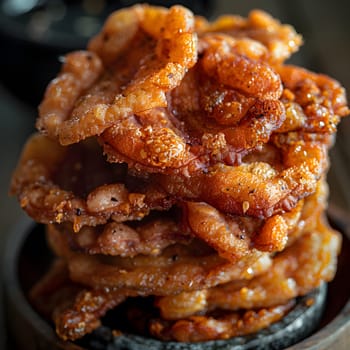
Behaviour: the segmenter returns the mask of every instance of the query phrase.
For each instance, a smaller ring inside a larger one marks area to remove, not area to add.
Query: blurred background
[[[8,233],[24,216],[16,200],[7,196],[10,178],[24,142],[28,135],[33,132],[37,109],[47,84],[57,73],[60,67],[60,56],[69,51],[85,47],[88,38],[98,31],[109,12],[132,4],[136,1],[123,0],[73,0],[69,1],[57,0],[0,0],[0,109],[1,113],[0,157],[0,253],[2,252]],[[180,3],[190,8],[196,13],[213,19],[224,13],[247,15],[250,9],[259,8],[266,10],[283,22],[292,24],[304,38],[304,46],[290,61],[304,66],[315,71],[326,73],[337,79],[350,91],[350,25],[349,16],[350,2],[345,0],[297,0],[291,1],[269,0],[215,0],[195,0],[191,1],[148,1],[154,4],[169,6],[176,3]],[[332,166],[329,176],[331,202],[345,210],[350,210],[350,118],[343,120],[340,126],[336,144],[331,153]],[[1,333],[4,328],[0,322],[0,349],[4,348],[1,343],[4,337]]]

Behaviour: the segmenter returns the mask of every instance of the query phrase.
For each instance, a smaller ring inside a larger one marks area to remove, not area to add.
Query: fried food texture
[[[284,62],[302,45],[302,38],[291,26],[281,23],[263,11],[253,9],[247,18],[228,14],[210,22],[181,6],[166,8],[140,4],[113,12],[84,50],[68,53],[63,59],[61,70],[48,86],[40,106],[36,125],[39,131],[27,140],[12,179],[10,192],[17,196],[21,206],[35,221],[46,226],[47,240],[55,258],[47,273],[31,290],[30,299],[34,307],[56,327],[56,333],[64,340],[78,340],[103,325],[109,314],[115,312],[118,319],[126,319],[132,329],[117,329],[117,333],[131,331],[166,341],[197,342],[228,338],[254,333],[281,319],[294,307],[296,298],[306,294],[334,277],[342,237],[328,226],[325,216],[328,196],[326,177],[330,163],[327,151],[333,146],[338,123],[349,113],[344,88],[335,79]]]
[[[145,187],[139,192],[129,190],[125,183],[126,173],[122,166],[112,167],[104,161],[98,145],[93,142],[80,143],[71,147],[64,147],[45,136],[40,134],[34,134],[27,142],[22,153],[21,158],[12,178],[11,191],[18,196],[22,208],[38,222],[46,224],[51,223],[72,222],[74,227],[74,231],[79,231],[84,225],[93,226],[105,223],[109,220],[120,222],[133,219],[139,219],[148,214],[151,209],[159,209],[171,206],[171,202],[165,199],[166,195],[158,191]],[[100,169],[95,174],[91,174],[89,170]],[[134,187],[131,180],[130,186]],[[149,203],[147,198],[149,193]]]
[[[291,245],[272,259],[272,266],[265,272],[247,280],[237,280],[201,291],[201,308],[197,307],[195,312],[210,311],[217,309],[231,310],[250,309],[280,305],[284,304],[296,296],[305,294],[325,281],[329,281],[334,277],[336,265],[336,259],[339,252],[341,240],[339,235],[324,224],[321,219],[314,230],[305,232],[302,236]],[[182,293],[175,296],[163,297],[158,300],[157,304],[161,311],[162,317],[169,320],[181,319],[192,314],[186,308],[188,298],[193,297],[188,293]],[[197,291],[190,294],[199,293]],[[188,307],[193,307],[191,303]]]
[[[49,241],[55,254],[67,260],[70,278],[77,283],[91,287],[108,288],[125,288],[135,290],[141,294],[164,295],[174,294],[184,291],[191,291],[227,282],[233,279],[240,279],[249,278],[267,269],[271,265],[270,254],[256,251],[245,258],[234,264],[218,255],[217,252],[203,242],[194,240],[189,243],[180,241],[168,246],[155,256],[139,254],[132,258],[127,256],[123,257],[119,255],[112,256],[91,254],[82,254],[71,241],[69,235],[64,228],[50,225],[48,229]]]
[[[86,64],[80,63],[72,67],[69,55],[66,59],[59,77],[51,83],[41,104],[39,110],[38,128],[53,137],[58,138],[61,144],[65,145],[74,143],[93,135],[99,135],[107,128],[131,115],[153,108],[167,106],[166,92],[177,86],[181,81],[186,71],[195,64],[197,56],[197,36],[194,30],[194,18],[192,13],[183,7],[175,6],[169,10],[159,9],[141,5],[115,13],[107,21],[100,34],[90,41],[88,53],[83,53],[81,59],[90,62]],[[65,103],[65,107],[58,115],[54,107],[58,103]],[[68,96],[54,95],[63,88],[67,91],[73,91]],[[122,75],[118,68],[125,65],[125,71]],[[96,58],[96,64],[89,63]],[[130,51],[130,45],[135,47]],[[81,94],[87,90],[87,94]],[[99,68],[104,67],[105,71]]]

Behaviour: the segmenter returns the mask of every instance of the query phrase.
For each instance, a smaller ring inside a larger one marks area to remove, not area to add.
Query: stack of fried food
[[[65,56],[61,72],[49,85],[39,109],[37,124],[39,132],[31,137],[25,147],[12,181],[12,192],[17,195],[24,210],[39,223],[46,224],[48,241],[57,257],[48,273],[32,290],[31,299],[39,311],[54,321],[58,335],[65,340],[77,340],[101,325],[101,318],[109,311],[128,301],[127,322],[136,328],[143,317],[143,333],[163,340],[198,341],[228,338],[255,332],[282,318],[293,307],[296,297],[303,295],[334,277],[341,240],[340,235],[328,226],[326,219],[328,151],[333,142],[337,124],[348,112],[344,89],[332,78],[284,63],[303,41],[291,26],[281,24],[263,11],[253,10],[247,18],[227,15],[211,23],[180,6],[166,8],[137,5],[111,14],[101,31],[90,42],[86,51],[76,51]],[[140,299],[152,304],[153,312],[149,319],[149,307],[133,307],[132,300]]]

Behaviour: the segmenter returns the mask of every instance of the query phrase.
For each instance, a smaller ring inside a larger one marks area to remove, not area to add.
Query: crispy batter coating
[[[50,83],[39,107],[37,126],[40,132],[28,140],[12,179],[11,192],[17,196],[23,209],[36,220],[47,225],[47,239],[57,258],[48,272],[32,289],[31,300],[38,311],[55,322],[57,335],[65,340],[76,340],[100,326],[105,313],[121,304],[126,316],[133,313],[130,298],[144,298],[148,308],[154,301],[152,321],[143,322],[150,335],[163,340],[198,342],[254,333],[280,319],[293,307],[294,299],[334,277],[341,239],[339,234],[328,227],[324,219],[328,190],[325,180],[329,164],[328,151],[333,144],[338,123],[349,111],[344,90],[338,82],[327,76],[283,63],[303,42],[292,27],[281,23],[262,11],[252,11],[247,17],[223,16],[211,23],[181,6],[166,8],[141,4],[112,13],[99,33],[91,39],[86,50],[67,54],[57,78]],[[146,320],[148,313],[141,307],[137,315]]]
[[[286,304],[272,307],[246,311],[244,313],[236,312],[228,312],[222,316],[217,317],[205,316],[194,316],[172,323],[165,320],[152,320],[150,327],[151,334],[156,337],[165,341],[194,342],[199,342],[212,340],[225,339],[255,333],[273,323],[278,321],[291,310],[294,304],[292,300]]]
[[[53,317],[56,327],[56,332],[59,337],[64,340],[75,340],[80,338],[84,335],[91,332],[101,325],[100,318],[110,309],[114,308],[125,300],[129,296],[133,296],[132,292],[120,290],[116,291],[112,291],[100,289],[83,290],[78,293],[74,300],[73,306],[54,313]]]
[[[56,240],[61,240],[61,235],[65,235],[69,245],[72,250],[92,255],[100,254],[114,256],[129,257],[133,257],[139,254],[145,255],[156,256],[160,254],[164,249],[176,243],[187,244],[191,241],[192,237],[188,232],[182,230],[174,220],[162,216],[146,222],[134,223],[130,225],[123,223],[112,222],[95,227],[86,226],[82,228],[79,234],[75,234],[70,225],[59,225],[54,228],[49,228],[49,232],[48,237],[49,241]],[[53,243],[54,248],[58,243]]]
[[[234,281],[205,290],[179,294],[175,296],[167,296],[158,299],[157,303],[163,319],[171,320],[184,318],[199,312],[207,312],[217,309],[231,310],[265,308],[284,304],[295,297],[307,294],[311,290],[319,286],[322,282],[331,280],[334,276],[336,271],[336,260],[340,249],[341,239],[340,235],[331,229],[318,218],[317,230],[305,232],[297,241],[273,258],[271,267],[265,272],[248,280]],[[189,304],[188,300],[197,301]]]
[[[55,254],[67,260],[71,280],[92,288],[119,288],[135,290],[143,294],[164,295],[175,294],[180,292],[200,289],[237,279],[249,278],[269,268],[271,261],[269,254],[256,251],[234,263],[222,258],[209,246],[198,240],[193,240],[189,243],[183,244],[177,243],[169,246],[156,256],[139,254],[133,257],[126,257],[82,254],[76,251],[71,247],[68,235],[62,233],[58,226],[48,225],[49,240]]]
[[[296,32],[292,26],[280,22],[267,13],[261,10],[256,9],[249,12],[247,19],[237,15],[223,15],[211,23],[203,19],[197,29],[201,36],[209,32],[228,34],[235,38],[248,38],[253,41],[261,43],[266,49],[266,59],[272,64],[276,64],[281,63],[290,57],[291,54],[297,51],[302,43],[302,37]]]
[[[127,70],[128,80],[121,84],[116,84],[114,94],[109,102],[99,93],[97,97],[89,95],[89,88],[87,93],[89,102],[84,102],[85,108],[79,106],[83,91],[68,83],[69,89],[65,91],[72,91],[66,99],[69,100],[69,107],[57,115],[54,107],[62,102],[60,95],[51,96],[51,88],[55,91],[66,83],[65,72],[70,68],[64,65],[59,80],[54,82],[49,88],[42,103],[37,124],[39,129],[58,139],[62,145],[72,144],[93,135],[98,135],[118,121],[129,116],[153,108],[167,106],[165,94],[179,84],[187,70],[195,64],[197,55],[197,36],[194,30],[194,17],[190,11],[180,6],[173,6],[170,10],[159,9],[145,5],[138,5],[134,7],[114,14],[106,23],[100,34],[90,44],[89,49],[100,55],[107,70],[112,69],[118,72],[118,67],[129,60],[129,64],[134,61],[133,55],[136,50],[124,50],[138,33],[144,36],[144,40],[152,42],[146,45],[145,52],[142,53],[142,61],[131,67]],[[89,67],[78,65],[78,72],[71,74],[73,78],[79,78],[80,70],[84,70],[86,77],[95,72]],[[156,16],[159,21],[156,26],[149,23]],[[90,84],[79,84],[85,91]],[[109,83],[111,77],[101,77]],[[116,48],[109,49],[117,40]],[[103,85],[100,80],[97,84],[103,89]],[[122,40],[118,38],[127,31]],[[121,54],[123,58],[115,64]],[[73,108],[78,104],[78,109]],[[50,122],[54,119],[55,123]]]
[[[313,193],[316,189],[317,183],[328,166],[327,146],[319,142],[288,139],[283,139],[278,146],[279,150],[283,153],[278,163],[271,165],[263,161],[258,161],[243,163],[238,166],[216,165],[203,172],[199,171],[189,177],[182,175],[167,176],[162,174],[153,175],[154,181],[159,182],[163,189],[170,194],[179,197],[192,200],[204,201],[224,212],[239,215],[248,215],[258,217],[269,217],[284,210],[289,210],[295,206],[299,200]]]
[[[245,217],[223,215],[216,209],[204,202],[186,202],[187,216],[188,224],[193,234],[199,237],[216,250],[223,257],[235,262],[244,257],[253,253],[255,249],[263,251],[274,252],[283,250],[288,240],[288,235],[299,218],[303,207],[303,201],[300,201],[297,207],[287,214],[275,215],[264,221],[258,219]]]
[[[133,260],[119,259],[113,264],[109,264],[100,261],[95,257],[79,255],[72,256],[68,261],[71,279],[79,283],[92,286],[127,288],[140,291],[144,294],[164,295],[205,288],[232,280],[249,276],[270,265],[270,260],[267,254],[257,254],[241,261],[234,265],[220,258],[216,254],[206,255],[196,246],[185,247],[177,245],[167,248],[162,255],[151,259],[141,256],[136,256]]]
[[[169,208],[171,202],[166,199],[166,195],[152,187],[145,187],[139,192],[130,191],[125,184],[125,177],[126,173],[123,167],[111,168],[102,158],[99,150],[93,143],[81,144],[77,145],[72,148],[62,146],[40,134],[34,134],[28,141],[24,148],[22,155],[12,179],[11,189],[12,193],[17,195],[22,208],[37,221],[43,223],[51,223],[72,222],[75,231],[79,231],[83,225],[93,226],[105,223],[111,218],[116,221],[122,221],[141,218],[148,214],[151,209]],[[88,168],[100,170],[93,175],[87,172]],[[133,183],[129,182],[131,188]]]

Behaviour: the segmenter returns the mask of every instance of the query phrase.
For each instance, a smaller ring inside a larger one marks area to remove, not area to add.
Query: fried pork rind
[[[285,87],[285,92],[282,99],[287,106],[289,118],[279,131],[280,132],[292,131],[296,130],[298,131],[302,130],[306,133],[319,134],[332,134],[336,132],[336,128],[340,120],[340,118],[349,114],[349,110],[347,106],[346,95],[344,88],[335,80],[323,74],[318,74],[296,66],[288,65],[282,65],[277,68]]]
[[[33,289],[31,293],[31,298],[35,306],[40,310],[45,312],[45,316],[52,319],[56,326],[56,332],[63,340],[75,340],[92,331],[101,325],[101,319],[107,311],[122,303],[126,298],[138,296],[148,297],[149,293],[142,291],[137,291],[132,289],[104,288],[97,287],[93,288],[74,283],[68,277],[68,270],[66,264],[61,260],[55,262],[47,274]],[[270,260],[262,259],[251,268],[257,271],[251,271],[252,275],[264,272],[270,265]],[[51,303],[43,303],[43,298]]]
[[[238,158],[268,141],[271,133],[281,127],[286,117],[284,105],[278,99],[282,92],[282,86],[279,76],[264,63],[246,58],[249,62],[249,67],[239,67],[231,62],[231,76],[226,75],[226,81],[220,81],[224,71],[228,71],[225,66],[219,72],[213,71],[213,67],[221,66],[216,61],[206,64],[209,74],[219,77],[211,82],[211,77],[199,67],[201,63],[215,57],[219,60],[220,55],[215,52],[199,60],[197,66],[188,72],[179,86],[168,94],[168,108],[156,109],[132,116],[106,130],[101,137],[109,162],[125,162],[139,170],[169,174],[178,173],[187,175],[217,163],[232,164]],[[245,79],[252,80],[248,89],[243,87]],[[275,91],[271,91],[269,84],[262,86],[266,81],[270,81]],[[215,118],[225,119],[222,126]],[[261,79],[252,79],[253,74]],[[227,62],[223,56],[221,63]],[[254,93],[262,96],[253,97]],[[267,91],[259,93],[263,88]],[[231,57],[229,52],[225,54]],[[236,77],[240,74],[240,80]]]
[[[166,199],[166,195],[150,187],[143,188],[142,192],[136,192],[130,191],[125,184],[125,177],[126,173],[123,167],[111,168],[104,160],[99,153],[99,147],[89,143],[76,145],[74,148],[64,147],[43,135],[35,134],[30,138],[25,146],[20,160],[12,179],[11,189],[12,193],[17,195],[22,208],[35,220],[42,223],[50,223],[73,222],[74,231],[79,231],[83,225],[95,226],[105,223],[110,219],[117,221],[122,221],[141,218],[148,214],[151,209],[169,208],[170,202]],[[88,172],[89,168],[93,171],[99,169],[95,174]]]
[[[231,97],[241,99],[242,93],[229,94],[230,89],[210,95],[205,88],[207,79],[201,84],[195,83],[197,73],[189,72],[180,86],[171,92],[173,110],[178,108],[176,114],[183,124],[182,128],[170,129],[189,142],[186,144],[172,143],[176,150],[166,153],[163,148],[168,142],[157,141],[151,136],[147,139],[142,124],[136,125],[134,116],[127,132],[123,132],[120,125],[114,126],[106,131],[102,137],[109,161],[117,162],[124,161],[139,170],[164,173],[151,175],[155,183],[160,183],[163,189],[171,195],[189,200],[204,201],[226,213],[259,217],[268,217],[292,209],[301,199],[315,192],[317,182],[328,167],[328,159],[327,152],[333,141],[333,135],[340,118],[348,112],[343,88],[336,82],[328,77],[289,66],[282,66],[279,70],[285,87],[280,100],[244,100],[243,107],[244,112],[237,126],[229,126],[229,118],[223,119],[222,113],[232,101]],[[266,160],[246,161],[266,147],[275,147],[276,157]],[[185,158],[174,156],[175,161],[182,162],[182,167],[173,169],[175,165],[170,156],[186,146],[189,151]],[[127,139],[134,134],[144,135],[135,143],[136,147],[128,149],[139,155],[135,157],[128,152]],[[165,122],[160,125],[175,125],[168,111],[157,112]],[[159,161],[160,154],[151,152],[152,146],[162,144],[158,149],[170,167]],[[212,96],[219,101],[200,102],[200,92],[204,88],[207,101]],[[214,116],[209,118],[207,113],[200,112],[200,103]],[[146,130],[153,130],[153,135],[157,134],[156,124]],[[223,125],[219,127],[213,120],[218,118]],[[238,115],[227,112],[227,116]],[[308,100],[302,99],[304,95],[308,96]],[[120,139],[125,140],[119,144]]]
[[[304,234],[301,238],[273,259],[272,266],[268,271],[248,281],[235,281],[205,290],[179,294],[175,296],[165,297],[158,299],[157,304],[161,312],[162,319],[151,322],[150,328],[152,334],[164,340],[191,341],[202,341],[216,339],[226,339],[233,336],[249,334],[258,330],[280,319],[291,307],[290,302],[297,296],[304,295],[319,286],[322,282],[331,280],[335,276],[337,255],[339,254],[341,238],[339,234],[320,222],[318,230]],[[216,317],[210,314],[215,310],[227,310],[224,315]],[[206,312],[206,317],[202,314]]]
[[[248,97],[252,97],[256,99],[275,100],[281,96],[282,92],[282,83],[278,74],[263,59],[265,51],[259,52],[254,45],[259,45],[252,41],[244,39],[235,39],[223,35],[209,36],[203,38],[202,49],[202,58],[198,61],[205,73],[211,78],[227,87],[242,93]]]
[[[318,218],[317,228],[312,231],[307,231],[295,242],[273,258],[272,265],[266,272],[247,280],[234,281],[205,290],[188,293],[182,293],[177,295],[160,298],[156,304],[160,308],[162,317],[169,320],[180,319],[191,315],[190,310],[196,309],[194,313],[211,311],[217,309],[233,310],[262,308],[285,304],[295,297],[304,295],[318,286],[324,281],[329,281],[334,277],[336,270],[336,262],[341,243],[341,238],[339,234],[330,228]],[[200,303],[189,305],[188,300],[192,298],[192,294],[198,298],[198,293],[201,293]]]
[[[164,340],[191,341],[202,341],[212,339],[224,339],[228,337],[246,334],[256,331],[280,319],[290,308],[295,297],[305,294],[322,283],[333,278],[336,268],[336,258],[340,248],[340,235],[323,223],[321,219],[317,223],[318,229],[304,233],[298,240],[273,259],[272,264],[260,264],[260,270],[256,270],[249,279],[235,279],[231,282],[211,288],[184,292],[159,298],[155,304],[161,309],[162,320],[153,320],[150,324],[151,333]],[[65,339],[75,339],[95,329],[100,323],[99,318],[103,316],[107,310],[114,307],[128,297],[153,295],[156,290],[146,290],[102,288],[99,284],[97,289],[88,288],[78,293],[72,305],[67,307],[62,311],[55,313],[55,321],[61,336]],[[227,310],[222,317],[210,316],[214,310]],[[57,231],[52,225],[49,234],[57,235]],[[94,270],[97,274],[102,273]],[[238,310],[247,310],[242,312]]]
[[[109,160],[113,162],[125,162],[139,170],[169,174],[180,173],[186,176],[219,163],[230,165],[239,165],[246,154],[257,149],[269,141],[274,132],[287,132],[295,129],[318,134],[333,133],[340,118],[348,113],[344,91],[338,83],[328,77],[289,66],[279,65],[270,65],[268,58],[268,50],[263,44],[243,35],[234,37],[226,33],[208,32],[204,35],[199,35],[199,56],[197,64],[184,77],[181,84],[167,94],[168,107],[160,110],[151,110],[144,114],[131,116],[126,120],[114,125],[103,133],[102,140]],[[300,95],[300,80],[305,81],[307,85],[301,95],[308,96],[309,101],[323,101],[311,107],[295,95]],[[323,127],[311,127],[316,115],[325,120],[320,121]],[[271,33],[271,28],[267,25],[259,29]]]
[[[197,242],[193,245],[186,243],[185,247],[175,244],[167,248],[158,256],[144,256],[140,254],[132,258],[113,258],[101,257],[90,265],[89,255],[76,253],[71,247],[63,225],[48,225],[48,240],[55,253],[67,262],[68,266],[64,265],[64,276],[70,276],[68,285],[75,286],[74,293],[68,294],[69,298],[61,301],[55,308],[50,304],[51,315],[56,325],[57,334],[63,339],[75,340],[90,332],[101,325],[100,318],[108,311],[124,301],[128,297],[156,295],[172,295],[185,290],[193,290],[198,287],[198,283],[204,286],[213,285],[234,279],[249,279],[266,271],[271,265],[271,260],[267,253],[249,257],[250,261],[243,259],[235,264],[231,264],[218,256],[209,247]],[[49,271],[46,277],[33,289],[32,297],[37,305],[42,305],[41,297],[47,295],[52,299],[57,299],[53,291],[57,285],[57,280],[53,279],[57,274],[54,269]],[[86,278],[86,274],[90,274],[100,280],[92,281],[90,277]],[[83,268],[79,271],[73,266],[71,271],[71,265],[77,264]],[[109,265],[113,270],[113,275],[109,272],[105,275]],[[73,270],[78,273],[75,277],[72,273]],[[75,278],[81,282],[74,282]]]
[[[273,253],[283,250],[286,245],[290,245],[305,229],[311,230],[315,228],[315,219],[325,210],[328,190],[325,180],[321,179],[318,184],[316,192],[304,200],[298,202],[297,206],[288,212],[280,215],[276,215],[266,220],[254,218],[222,215],[218,210],[203,202],[183,202],[183,213],[178,212],[175,220],[161,212],[138,222],[112,222],[94,227],[84,226],[77,235],[70,224],[58,225],[54,228],[50,226],[48,238],[54,250],[62,239],[74,251],[92,255],[98,254],[133,258],[138,254],[154,256],[161,254],[164,249],[176,243],[188,244],[196,237],[200,239],[213,248],[222,257],[234,263],[244,257],[253,253],[255,249]],[[62,255],[60,248],[56,254]]]
[[[291,212],[281,215],[276,215],[262,222],[262,220],[251,218],[226,216],[222,214],[216,209],[204,202],[186,202],[188,224],[194,235],[201,238],[208,244],[218,251],[219,255],[233,262],[251,254],[256,249],[264,251],[275,252],[283,250],[288,240],[288,234],[291,229],[289,222],[297,222],[300,215],[303,204],[301,201],[300,205]]]
[[[194,330],[188,333],[188,340],[195,341],[210,339],[210,335],[216,329],[217,334],[214,339],[224,338],[229,334],[233,335],[246,334],[257,330],[273,321],[277,321],[290,307],[282,306],[297,295],[304,294],[318,283],[332,278],[335,271],[335,261],[339,246],[339,236],[322,224],[318,219],[324,209],[327,192],[324,181],[319,183],[317,194],[308,197],[303,207],[301,215],[297,215],[298,223],[294,222],[296,218],[292,214],[290,224],[298,233],[293,232],[289,244],[291,246],[274,258],[271,266],[271,260],[265,255],[240,276],[232,276],[233,281],[216,287],[183,292],[174,296],[175,290],[168,291],[170,296],[158,298],[157,305],[161,309],[163,321],[152,321],[150,331],[162,339],[173,339],[180,340],[188,326]],[[75,339],[74,327],[78,327],[78,323],[85,319],[85,310],[82,295],[97,294],[102,306],[95,310],[85,328],[79,328],[81,332],[87,333],[100,324],[97,320],[106,312],[108,308],[117,305],[112,302],[118,299],[114,295],[120,296],[119,289],[115,289],[109,286],[110,293],[104,293],[105,285],[95,284],[95,289],[88,288],[77,296],[75,303],[61,314],[57,313],[56,320],[61,336]],[[61,225],[50,226],[48,233],[48,237],[56,254],[68,257],[76,254],[68,244],[66,228]],[[250,309],[247,300],[254,303],[253,308],[261,308],[261,311],[245,311],[242,317],[241,312],[230,312],[225,316],[218,319],[208,316],[192,316],[198,313],[211,312],[215,309],[221,309],[234,310],[244,308]],[[122,289],[129,297],[139,295],[144,296],[156,294],[157,290],[142,289],[136,290],[129,282],[127,291],[124,284]],[[135,270],[129,272],[129,278],[134,278],[137,265],[145,266],[147,271],[146,258],[141,256],[140,260],[136,259],[124,261],[126,269],[132,265]],[[169,256],[166,251],[161,260],[153,258],[153,263],[159,266],[163,264],[160,275],[153,274],[153,282],[158,283],[158,277],[164,273],[164,257]],[[325,265],[306,264],[306,259],[313,259],[317,257]],[[69,327],[64,328],[68,315],[72,315],[74,309],[74,322],[69,322]],[[201,326],[208,322],[206,327],[190,327],[192,323],[196,324],[200,321]],[[82,237],[83,243],[91,246],[91,237],[87,239]],[[225,325],[226,332],[219,332],[219,325]],[[228,300],[236,303],[224,306],[223,300]],[[166,320],[180,320],[173,326]],[[193,268],[192,264],[187,259],[187,269]],[[202,257],[209,265],[212,258]],[[307,280],[301,281],[301,276],[310,276]],[[309,270],[300,269],[301,265],[308,266]],[[93,270],[94,275],[100,275],[101,271]],[[166,274],[167,283],[172,282],[171,278]],[[201,246],[196,245],[192,249],[198,250]],[[83,263],[88,259],[81,259],[79,265]],[[251,293],[244,291],[248,288],[252,289]],[[243,266],[241,259],[237,264]],[[313,279],[310,274],[319,277]],[[172,254],[173,268],[175,264]],[[175,259],[183,259],[182,255]],[[203,331],[209,327],[211,331]],[[319,227],[320,233],[314,228]],[[293,277],[297,282],[292,283]],[[252,319],[249,315],[256,315]],[[238,322],[243,317],[243,322]],[[87,302],[91,299],[86,297]],[[147,272],[144,277],[148,276]]]
[[[113,162],[126,162],[137,169],[152,172],[187,174],[217,162],[231,163],[242,152],[246,152],[268,141],[270,134],[281,126],[285,118],[285,110],[283,105],[278,99],[282,93],[282,84],[278,74],[264,62],[256,58],[256,52],[252,53],[244,46],[246,52],[242,53],[242,39],[237,42],[231,37],[216,37],[201,39],[202,45],[203,57],[199,59],[197,65],[186,74],[181,84],[167,94],[168,108],[152,110],[132,116],[106,130],[101,137],[109,160]],[[216,122],[215,117],[223,121],[223,126]],[[225,115],[217,116],[218,110],[224,111]],[[245,82],[250,80],[249,87]],[[135,140],[131,145],[130,140]]]
[[[107,21],[100,34],[90,42],[89,50],[100,56],[106,71],[97,82],[96,86],[91,86],[90,81],[95,80],[95,70],[82,64],[77,66],[72,73],[69,66],[65,64],[59,77],[51,83],[39,110],[38,128],[44,132],[57,139],[64,145],[75,143],[90,136],[99,135],[107,128],[129,116],[152,108],[163,107],[167,106],[166,93],[178,85],[189,68],[195,64],[197,56],[197,36],[194,30],[194,17],[190,11],[180,6],[173,6],[170,10],[142,5],[136,5],[135,7],[115,13]],[[51,92],[63,88],[68,92],[63,101],[60,95]],[[83,70],[85,76],[94,78],[88,79],[86,84],[79,82],[79,76]],[[55,106],[67,101],[67,107],[57,114]],[[123,78],[120,69],[127,61]],[[138,42],[134,50],[129,47]],[[139,35],[140,41],[133,39]],[[119,79],[115,79],[115,74],[119,74]]]
[[[201,239],[211,246],[223,257],[234,262],[250,254],[254,249],[274,253],[282,251],[286,246],[290,244],[301,235],[303,231],[307,230],[311,231],[316,229],[317,218],[322,214],[326,207],[328,192],[328,187],[324,179],[318,180],[316,191],[305,199],[299,201],[296,207],[282,214],[277,214],[265,220],[244,216],[239,216],[225,215],[206,203],[202,202],[186,202],[186,207],[187,223],[193,235]]]
[[[122,290],[112,291],[101,289],[96,289],[86,290],[82,289],[73,301],[73,305],[69,308],[61,310],[56,310],[52,316],[56,326],[56,332],[59,337],[64,340],[76,340],[98,328],[101,324],[100,318],[109,310],[117,306],[125,300],[129,296],[133,296],[132,292]]]
[[[38,127],[52,137],[59,138],[62,144],[74,143],[88,136],[99,135],[106,130],[102,139],[110,161],[125,162],[136,168],[159,172],[187,172],[207,165],[219,156],[226,164],[239,157],[236,153],[246,151],[268,141],[271,133],[280,127],[285,118],[285,108],[279,100],[282,93],[282,81],[276,69],[276,62],[282,63],[301,43],[301,39],[290,26],[283,25],[261,11],[253,11],[247,19],[236,16],[222,18],[212,24],[194,18],[190,12],[179,6],[173,7],[169,10],[145,5],[138,5],[116,12],[110,16],[102,30],[90,43],[88,52],[78,52],[68,56],[59,76],[49,87],[41,106]],[[191,114],[199,114],[204,118],[212,112],[219,124],[210,125],[198,135],[187,130],[188,121],[183,119],[181,105],[190,110]],[[186,76],[193,80],[192,68],[195,64],[200,80],[187,87]],[[211,92],[206,89],[197,96],[204,81],[204,86],[211,86]],[[58,92],[62,89],[73,93],[61,96]],[[179,94],[174,92],[179,85],[184,85]],[[74,58],[81,64],[72,64]],[[196,28],[199,36],[198,50]],[[189,105],[187,99],[194,100]]]
[[[185,291],[191,291],[205,288],[237,279],[249,278],[265,270],[270,266],[271,261],[269,254],[255,250],[248,256],[232,263],[221,257],[209,246],[198,240],[194,240],[185,244],[177,243],[164,248],[157,256],[139,254],[133,257],[108,256],[104,255],[90,255],[77,252],[70,244],[69,236],[57,226],[49,225],[48,230],[49,240],[55,253],[67,261],[70,277],[75,282],[93,288],[128,289],[136,291],[143,295],[170,295]]]
[[[56,326],[56,332],[63,340],[74,340],[79,338],[95,329],[101,325],[100,318],[110,309],[123,302],[126,298],[134,295],[133,291],[107,291],[103,289],[88,289],[81,285],[72,282],[69,277],[69,273],[66,262],[62,259],[56,258],[53,262],[48,271],[41,280],[37,282],[31,290],[29,296],[33,306],[48,320],[53,320]]]
[[[205,36],[206,33],[224,33],[236,38],[247,38],[264,46],[265,56],[266,60],[275,65],[284,61],[290,57],[292,53],[296,52],[302,43],[302,37],[296,32],[292,26],[283,24],[264,11],[258,10],[252,10],[246,18],[236,15],[223,15],[216,20],[210,23],[203,19],[197,29],[201,36]]]
[[[286,138],[282,139],[278,147],[282,153],[276,165],[261,161],[247,162],[237,166],[231,166],[220,164],[209,168],[205,171],[198,171],[191,176],[179,175],[168,176],[158,174],[153,176],[155,181],[159,182],[163,189],[171,195],[187,199],[207,202],[222,212],[239,215],[247,215],[257,217],[268,217],[281,212],[290,210],[303,198],[311,194],[316,190],[317,182],[328,167],[327,146],[319,142],[298,140]]]
[[[133,227],[124,223],[113,222],[103,225],[95,227],[84,226],[78,235],[74,233],[71,227],[67,225],[58,228],[62,233],[66,235],[72,249],[92,255],[100,254],[114,256],[129,257],[133,257],[139,254],[155,256],[160,254],[162,250],[171,245],[177,243],[181,243],[185,244],[191,242],[192,236],[181,229],[176,221],[163,217],[152,220],[148,220],[145,224],[141,221],[139,225]]]
[[[196,315],[173,323],[165,320],[152,320],[150,331],[153,336],[165,341],[194,342],[202,342],[211,340],[228,339],[233,337],[246,335],[258,332],[260,330],[267,327],[271,324],[278,321],[290,311],[294,304],[293,300],[286,304],[268,308],[264,308],[256,310],[248,310],[243,313],[237,312],[229,312],[222,316],[216,317]]]
[[[146,298],[148,303],[155,301],[153,319],[148,325],[150,334],[163,340],[200,341],[226,338],[255,332],[280,319],[293,307],[294,299],[333,278],[341,239],[324,221],[328,190],[325,180],[329,163],[327,151],[333,145],[337,124],[349,111],[344,90],[338,82],[327,76],[283,63],[301,44],[302,40],[292,27],[281,23],[262,11],[252,11],[247,18],[236,16],[223,16],[211,23],[178,5],[168,9],[142,4],[112,13],[101,30],[89,43],[87,50],[70,53],[64,57],[61,72],[49,85],[39,109],[37,126],[41,133],[33,135],[26,145],[12,180],[11,189],[26,212],[36,220],[47,225],[47,239],[57,258],[48,273],[32,290],[31,299],[40,312],[54,321],[57,334],[64,340],[75,340],[99,327],[106,312],[120,304],[132,313],[130,298]]]
[[[81,291],[81,286],[72,282],[69,277],[69,273],[65,259],[55,258],[52,263],[46,274],[34,285],[30,291],[29,297],[30,301],[37,311],[44,317],[50,321],[55,310],[61,310],[61,307],[68,307],[69,303],[66,301],[71,301],[75,299],[77,293]]]

